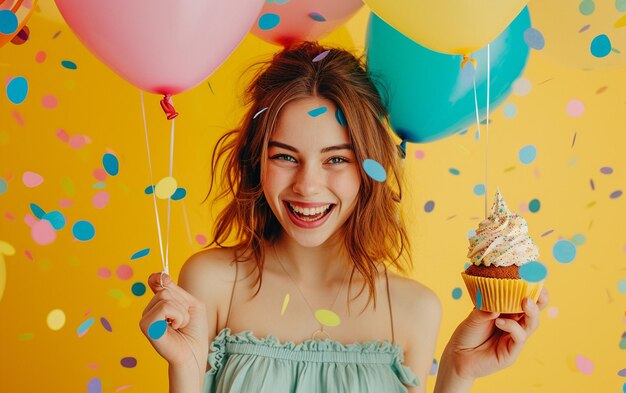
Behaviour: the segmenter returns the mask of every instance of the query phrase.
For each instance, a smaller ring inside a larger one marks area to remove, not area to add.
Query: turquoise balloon
[[[371,14],[367,31],[366,55],[368,67],[389,110],[391,126],[398,136],[406,141],[419,143],[435,141],[463,130],[476,123],[473,76],[476,80],[476,92],[480,118],[485,118],[487,102],[487,46],[471,55],[477,62],[476,72],[472,71],[471,62],[462,68],[462,56],[444,54],[426,49],[397,31],[374,14]],[[490,45],[490,112],[502,103],[511,92],[513,82],[522,74],[528,59],[529,49],[524,39],[524,31],[530,27],[530,16],[526,7],[507,28]]]

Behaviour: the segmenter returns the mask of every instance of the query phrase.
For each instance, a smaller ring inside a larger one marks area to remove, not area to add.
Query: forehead
[[[276,127],[270,139],[288,144],[301,149],[315,149],[332,145],[342,144],[351,142],[346,128],[339,123],[336,116],[337,106],[330,100],[319,97],[308,97],[289,102],[281,109]]]

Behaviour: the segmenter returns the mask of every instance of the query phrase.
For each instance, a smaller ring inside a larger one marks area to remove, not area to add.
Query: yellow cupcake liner
[[[525,297],[530,297],[536,302],[543,286],[543,281],[535,283],[531,283],[522,279],[494,278],[474,276],[462,272],[461,275],[464,281],[471,299],[475,306],[481,310],[504,313],[523,313],[522,302]],[[479,289],[481,296],[481,305],[477,304],[477,296]]]

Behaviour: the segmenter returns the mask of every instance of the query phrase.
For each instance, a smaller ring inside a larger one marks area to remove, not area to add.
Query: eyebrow
[[[321,153],[326,153],[331,151],[342,150],[353,150],[353,146],[350,144],[343,144],[341,145],[331,146],[325,147],[321,149]],[[276,141],[270,141],[267,147],[278,147],[295,152],[296,154],[300,152],[294,147],[284,143]]]

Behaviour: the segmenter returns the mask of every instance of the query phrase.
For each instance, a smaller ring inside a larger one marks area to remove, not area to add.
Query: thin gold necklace
[[[281,260],[278,254],[274,242],[272,245],[278,262],[282,269],[289,278],[298,291],[312,313],[315,317],[316,312],[309,302],[304,294],[296,282],[286,269]],[[324,325],[316,318],[321,327],[312,333],[311,340],[319,339],[324,338],[331,339],[329,333],[324,330]],[[346,274],[332,303],[328,310],[332,312],[332,309],[335,304],[348,276],[349,270]]]

